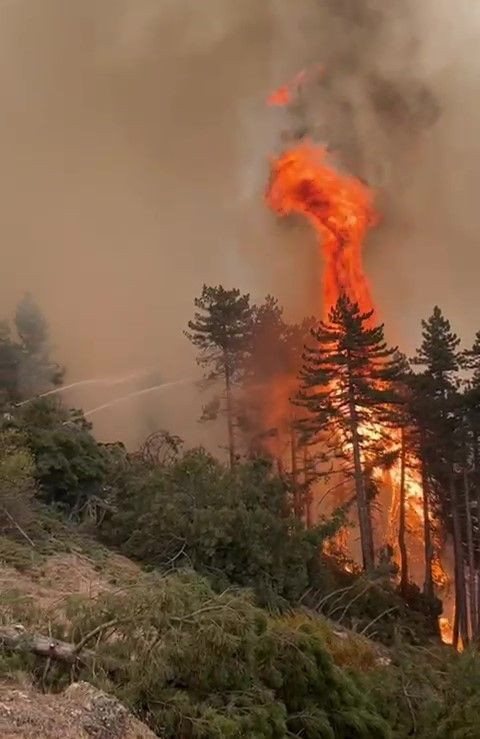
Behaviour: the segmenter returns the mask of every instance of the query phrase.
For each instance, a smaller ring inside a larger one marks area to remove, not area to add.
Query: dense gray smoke
[[[381,313],[398,341],[416,342],[420,317],[438,302],[467,339],[478,328],[475,310],[478,149],[476,131],[480,122],[474,94],[479,69],[474,41],[480,18],[469,1],[428,0],[424,3],[341,0],[101,0],[67,3],[63,0],[12,0],[0,4],[0,81],[4,111],[0,121],[1,186],[0,235],[2,245],[1,312],[7,317],[26,290],[30,290],[47,315],[58,360],[67,366],[66,382],[159,368],[152,384],[192,377],[194,355],[182,333],[203,282],[237,286],[259,298],[270,292],[278,296],[295,319],[309,308],[311,295],[318,290],[313,237],[305,227],[284,228],[265,208],[262,195],[268,172],[268,155],[302,127],[340,151],[341,161],[377,186],[385,221],[367,248],[366,260]],[[121,438],[133,444],[162,425],[192,441],[211,442],[210,431],[196,423],[201,402],[194,386],[181,386],[156,398],[152,395],[113,406],[95,415],[95,429],[101,438]],[[325,66],[324,78],[306,86],[296,111],[268,110],[263,103],[269,91],[315,63]],[[119,393],[93,385],[73,391],[69,400],[88,409],[105,404]]]

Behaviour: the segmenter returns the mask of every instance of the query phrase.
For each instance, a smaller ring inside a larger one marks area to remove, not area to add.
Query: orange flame
[[[373,196],[368,187],[355,177],[341,173],[328,163],[326,150],[311,143],[305,142],[286,151],[272,164],[271,180],[266,195],[269,206],[280,215],[286,216],[295,213],[305,216],[314,226],[324,255],[325,262],[323,311],[328,314],[330,307],[335,304],[340,294],[345,293],[360,306],[362,311],[371,311],[373,307],[370,289],[362,268],[361,257],[363,243],[368,229],[376,224],[378,218],[373,205]]]
[[[281,216],[301,215],[313,225],[324,260],[323,295],[323,314],[325,318],[342,293],[358,304],[362,312],[375,311],[369,284],[362,267],[362,250],[368,231],[378,223],[378,217],[373,202],[373,194],[366,184],[351,175],[339,171],[328,160],[326,149],[308,140],[285,151],[272,162],[270,182],[266,194],[266,200],[271,209]],[[420,541],[423,533],[423,491],[419,474],[414,463],[405,473],[407,520],[414,537]],[[292,83],[274,92],[268,100],[270,105],[289,105],[293,100],[294,94],[299,92],[306,76],[303,71]],[[395,489],[399,487],[400,469],[398,461],[391,472],[391,512],[387,536],[393,541],[395,509]],[[444,587],[448,580],[440,559],[436,557],[434,575],[437,586]],[[277,409],[281,415],[288,407],[289,394],[281,393],[282,401],[277,396]],[[440,622],[443,639],[448,642],[450,625],[446,618]],[[381,431],[374,420],[365,431],[373,436]],[[291,383],[285,385],[291,391]],[[383,473],[379,469],[377,477]]]
[[[310,68],[301,70],[294,78],[291,82],[278,88],[269,95],[267,99],[267,105],[274,107],[285,107],[291,104],[300,93],[304,85],[312,78],[320,78],[323,74],[324,70],[322,65],[315,65]]]

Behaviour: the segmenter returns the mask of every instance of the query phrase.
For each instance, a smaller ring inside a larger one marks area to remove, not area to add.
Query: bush
[[[289,514],[288,487],[272,474],[269,462],[258,460],[241,465],[232,473],[203,450],[194,450],[168,465],[154,469],[141,481],[136,475],[118,492],[116,513],[103,525],[103,534],[107,542],[116,545],[126,554],[153,566],[164,568],[187,564],[210,578],[220,589],[232,583],[254,589],[260,603],[279,606],[296,601],[308,585],[308,565],[327,536],[336,530],[336,520],[307,531],[303,524]]]
[[[21,408],[13,422],[25,435],[26,442],[35,462],[35,476],[42,502],[56,505],[73,516],[77,516],[92,496],[103,497],[104,489],[112,469],[112,456],[110,448],[97,442],[91,432],[91,427],[79,412],[69,412],[54,400],[47,398],[34,401]]]
[[[0,533],[13,533],[21,535],[21,529],[27,528],[32,524],[34,516],[33,507],[33,502],[35,490],[34,479],[35,466],[33,458],[27,446],[25,437],[17,431],[11,429],[0,431]]]

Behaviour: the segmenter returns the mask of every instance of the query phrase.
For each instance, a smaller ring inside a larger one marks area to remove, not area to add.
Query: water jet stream
[[[168,382],[157,385],[141,390],[130,393],[126,395],[103,404],[93,409],[87,411],[83,414],[85,418],[89,417],[103,410],[130,399],[136,397],[159,390],[169,388],[183,384],[193,383],[195,381],[191,379],[183,379],[176,381]]]
[[[140,377],[144,376],[154,370],[142,370],[120,378],[94,378],[78,381],[65,386],[56,388],[30,398],[17,404],[17,407],[21,407],[29,403],[42,398],[62,393],[73,388],[88,385],[112,385],[128,383],[129,382]]]

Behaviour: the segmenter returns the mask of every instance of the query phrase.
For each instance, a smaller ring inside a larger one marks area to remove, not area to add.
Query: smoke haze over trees
[[[8,177],[4,178],[0,227],[2,246],[1,309],[9,316],[25,291],[32,290],[49,319],[56,360],[68,368],[68,380],[110,375],[154,366],[169,380],[189,376],[194,366],[193,353],[181,333],[201,284],[236,284],[256,301],[269,293],[277,295],[293,322],[312,312],[317,294],[316,260],[311,237],[300,227],[289,229],[275,225],[261,202],[268,156],[283,132],[294,132],[299,122],[264,109],[267,92],[312,64],[325,66],[327,91],[313,85],[307,90],[306,123],[337,132],[341,143],[360,150],[368,165],[363,173],[385,191],[386,226],[370,243],[365,256],[383,315],[391,325],[395,341],[418,334],[416,315],[424,315],[439,300],[465,336],[477,330],[471,308],[476,288],[477,249],[475,244],[477,172],[471,165],[477,153],[478,112],[473,94],[478,67],[475,38],[480,21],[476,8],[466,0],[454,5],[443,0],[387,6],[381,2],[335,3],[319,0],[268,2],[212,0],[201,6],[188,1],[162,3],[162,13],[155,2],[83,2],[81,7],[50,0],[38,4],[23,0],[2,3],[0,14],[2,86],[9,114],[0,123],[0,151]],[[96,416],[94,426],[102,438],[138,443],[151,420],[152,399]],[[189,421],[197,393],[185,389],[154,408],[192,440],[217,443],[210,429]],[[373,118],[365,84],[372,66],[394,84],[393,111],[400,107],[400,128],[391,125],[390,109]],[[100,404],[106,396],[92,388],[70,397],[87,408]],[[424,84],[435,102],[436,118],[418,104]],[[397,311],[407,297],[415,312]],[[346,139],[345,129],[355,131],[355,142]],[[390,162],[383,172],[378,160]],[[136,423],[126,416],[135,409]]]

